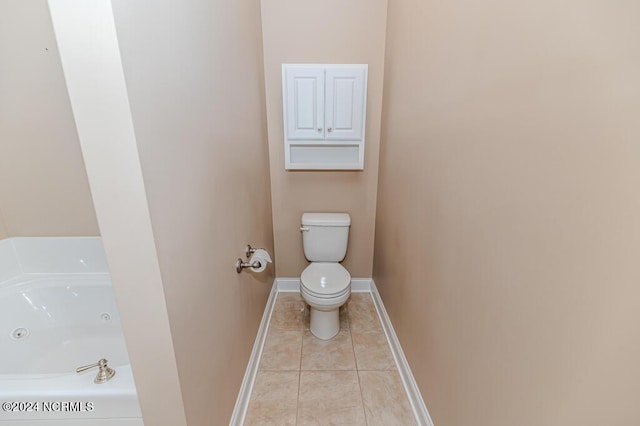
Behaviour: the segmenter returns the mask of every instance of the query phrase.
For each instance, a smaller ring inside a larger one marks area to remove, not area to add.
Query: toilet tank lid
[[[302,216],[302,225],[317,226],[350,226],[350,215],[347,213],[304,213]]]

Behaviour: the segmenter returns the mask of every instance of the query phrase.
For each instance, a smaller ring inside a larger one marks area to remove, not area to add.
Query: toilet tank
[[[346,213],[304,213],[301,220],[302,228],[301,226],[304,253],[306,258],[312,262],[339,262],[343,260],[346,254],[350,221],[350,216]]]

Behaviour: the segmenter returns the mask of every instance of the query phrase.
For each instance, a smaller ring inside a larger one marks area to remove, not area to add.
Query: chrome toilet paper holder
[[[248,262],[244,262],[241,258],[238,258],[236,262],[236,272],[238,273],[242,272],[243,269],[248,268],[260,268],[262,265],[260,261],[256,261],[252,263]]]
[[[254,253],[258,250],[263,250],[265,249],[258,248],[254,248],[249,244],[247,244],[245,250],[245,254],[247,259],[249,259],[253,253]]]
[[[236,262],[236,272],[239,273],[246,268],[260,268],[263,264],[258,260],[251,262],[245,262],[239,257]],[[265,250],[260,248],[254,248],[249,244],[247,244],[245,250],[246,259],[250,259],[253,254],[258,250]]]

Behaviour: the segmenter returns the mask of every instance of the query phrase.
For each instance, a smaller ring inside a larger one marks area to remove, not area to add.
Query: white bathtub
[[[135,387],[100,238],[14,238],[0,241],[0,405],[0,425],[30,426],[44,423],[50,426],[66,425],[81,426],[97,425],[139,426],[143,425]],[[105,384],[93,383],[97,368],[80,374],[74,373],[77,367],[93,363],[105,357],[117,374]]]

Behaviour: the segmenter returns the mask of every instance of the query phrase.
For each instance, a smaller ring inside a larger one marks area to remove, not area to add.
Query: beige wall
[[[258,0],[215,2],[202,0],[185,3],[116,0],[114,11],[160,266],[188,425],[228,424],[240,386],[274,276],[273,266],[263,274],[235,273],[235,259],[243,255],[246,242],[273,252],[273,244],[264,94],[260,9]]]
[[[307,264],[302,249],[299,227],[301,214],[306,211],[345,211],[350,213],[352,218],[349,246],[344,264],[353,277],[370,277],[372,272],[373,247],[383,71],[386,12],[387,0],[356,0],[347,2],[336,0],[313,2],[293,0],[262,0],[262,18],[265,78],[275,245],[277,261],[277,275],[283,277],[297,277]],[[337,172],[333,171],[284,171],[281,63],[365,63],[369,65],[365,159],[364,171]]]
[[[385,89],[374,277],[436,425],[458,426],[537,425],[640,425],[638,398],[640,391],[640,285],[640,199],[637,192],[640,185],[640,103],[639,4],[635,2],[557,2],[549,1],[458,3],[413,1],[389,2]]]
[[[26,2],[6,1],[0,3],[0,108],[0,209],[8,236],[90,236],[99,234],[93,205],[70,106],[46,0],[35,0]],[[0,224],[0,238],[3,232]]]

